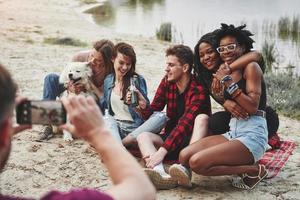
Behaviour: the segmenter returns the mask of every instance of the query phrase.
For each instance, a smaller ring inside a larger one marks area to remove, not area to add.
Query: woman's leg
[[[181,164],[187,167],[189,167],[189,161],[192,156],[198,152],[210,147],[229,141],[224,137],[219,135],[217,136],[210,136],[203,138],[200,140],[191,144],[182,150],[179,155],[179,160]]]
[[[163,127],[164,127],[167,120],[167,117],[165,113],[161,112],[156,112],[152,114],[149,119],[144,122],[144,123],[129,134],[122,140],[122,142],[124,146],[128,146],[136,143],[136,139],[141,133],[148,132],[155,133],[159,133]]]
[[[199,114],[195,119],[193,130],[192,136],[190,142],[190,144],[192,144],[197,141],[207,136],[208,134],[208,124],[209,116],[205,114]]]
[[[267,172],[264,167],[258,165],[254,165],[254,160],[253,156],[249,150],[240,141],[236,140],[232,140],[205,149],[200,151],[192,156],[189,161],[189,165],[195,173],[207,176],[231,175],[234,174],[242,174],[247,173],[248,176],[244,177],[242,181],[249,187],[255,186],[260,180],[266,176]]]
[[[173,188],[177,186],[177,181],[173,180],[170,175],[165,172],[163,164],[162,162],[158,164],[152,169],[151,168],[147,168],[146,167],[145,172],[149,177],[152,182],[157,189],[169,189]],[[146,132],[144,132],[137,137],[137,141],[141,152],[146,163],[152,154],[153,155],[158,150],[156,149],[163,145],[163,141],[160,136],[152,133]]]
[[[180,185],[186,187],[191,187],[192,185],[191,180],[192,176],[191,171],[189,165],[189,161],[192,156],[198,152],[216,145],[227,142],[228,141],[225,137],[221,136],[210,136],[201,139],[198,141],[191,144],[180,152],[179,159],[179,160],[181,164],[174,164],[170,167],[169,172],[173,179],[177,180],[179,184]]]
[[[197,153],[190,157],[189,164],[192,170],[199,174],[209,176],[228,175],[235,174],[239,174],[246,173],[249,165],[255,162],[251,153],[240,141],[236,140],[232,140],[203,149],[197,152]],[[213,136],[216,137],[224,137],[222,136]],[[243,166],[248,166],[244,169]]]
[[[163,142],[163,141],[159,135],[148,132],[143,132],[145,133],[141,133],[137,138],[138,145],[140,150],[143,157],[143,158],[151,155],[155,153],[160,146],[162,146]]]
[[[104,121],[106,125],[110,131],[110,132],[117,141],[121,144],[122,144],[122,142],[119,130],[118,124],[116,120],[115,121],[114,117],[108,114],[105,114],[103,118],[104,118]]]
[[[50,74],[48,74],[44,79],[43,99],[44,100],[55,100],[65,89],[63,85],[59,83],[59,75],[52,73]]]

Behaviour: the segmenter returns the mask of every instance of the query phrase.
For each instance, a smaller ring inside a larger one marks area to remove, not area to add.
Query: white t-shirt
[[[115,115],[114,116],[115,119],[118,120],[122,120],[133,121],[133,119],[129,111],[129,108],[127,104],[126,106],[120,96],[115,93],[114,90],[112,90],[111,95],[111,107]]]

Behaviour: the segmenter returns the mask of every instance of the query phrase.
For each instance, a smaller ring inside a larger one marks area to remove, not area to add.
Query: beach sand
[[[106,38],[114,42],[125,41],[133,45],[137,54],[137,71],[146,78],[151,100],[160,80],[164,73],[164,51],[170,43],[160,42],[153,38],[144,38],[140,36],[124,35],[118,34],[106,28],[95,25],[82,12],[84,6],[78,1],[62,0],[0,0],[0,47],[1,53],[0,62],[8,67],[19,86],[20,94],[30,99],[41,99],[43,88],[43,80],[46,74],[53,72],[60,73],[65,65],[77,51],[91,48],[51,45],[43,42],[46,37],[72,37],[91,44],[95,40]],[[107,171],[94,151],[90,148],[88,144],[80,140],[76,140],[70,144],[64,143],[59,135],[47,142],[36,142],[41,126],[34,126],[32,130],[23,132],[14,137],[11,155],[5,170],[0,176],[0,191],[4,194],[38,198],[51,189],[66,191],[74,187],[88,187],[105,190],[111,185]],[[181,188],[157,192],[157,199],[219,199],[300,199],[300,150],[298,145],[284,168],[275,178],[264,181],[251,191],[243,191],[232,188],[230,184],[230,176],[214,177],[193,176],[194,187],[188,190]],[[294,140],[299,146],[300,138],[300,122],[280,116],[280,135],[283,139]]]

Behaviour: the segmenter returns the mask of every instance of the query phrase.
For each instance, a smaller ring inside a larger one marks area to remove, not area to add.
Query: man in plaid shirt
[[[167,116],[169,119],[163,131],[164,133],[159,135],[152,133],[143,133],[137,137],[138,144],[146,164],[147,169],[144,169],[158,189],[165,189],[173,187],[177,184],[165,171],[162,164],[163,160],[166,156],[171,159],[177,160],[180,150],[188,145],[192,134],[194,122],[197,115],[203,113],[210,115],[211,113],[210,101],[208,95],[204,89],[195,79],[191,73],[193,65],[193,52],[189,47],[182,45],[176,45],[166,49],[166,74],[159,86],[151,105],[147,105],[143,97],[139,93],[139,104],[138,108],[142,116],[146,119],[155,111],[162,111],[167,104]]]

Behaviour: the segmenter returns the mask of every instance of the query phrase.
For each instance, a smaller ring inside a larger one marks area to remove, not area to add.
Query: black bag
[[[279,126],[279,119],[278,115],[275,110],[271,107],[270,106],[266,106],[266,110],[265,108],[266,113],[266,117],[268,132],[268,138],[270,138],[276,134],[278,130]]]

